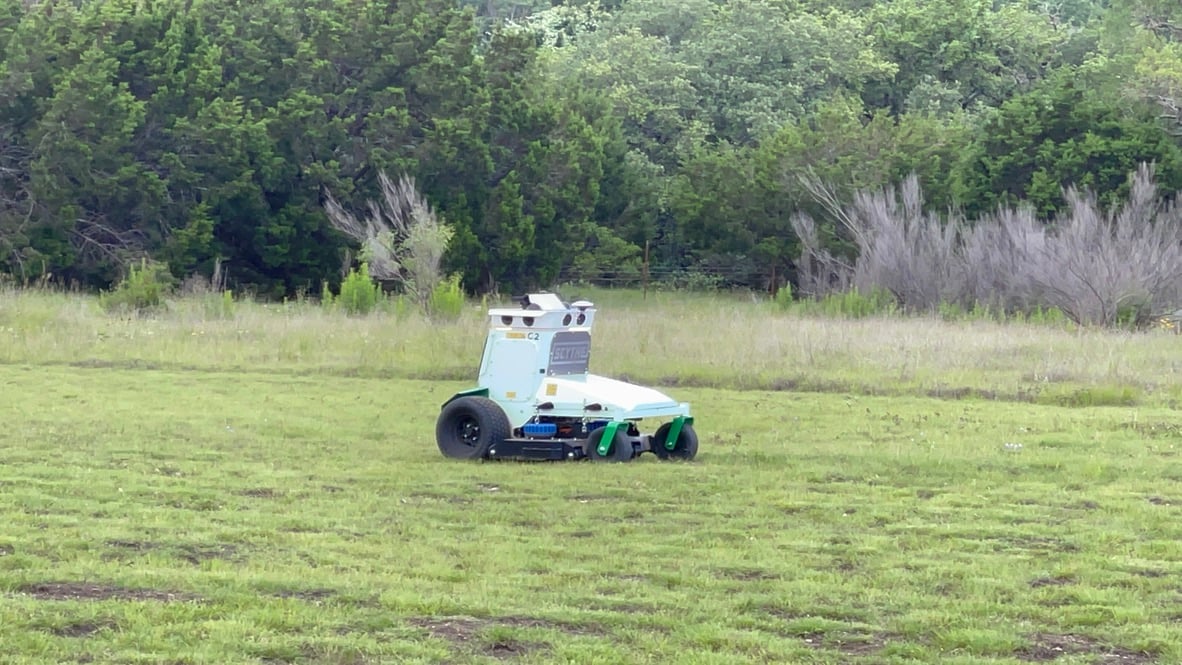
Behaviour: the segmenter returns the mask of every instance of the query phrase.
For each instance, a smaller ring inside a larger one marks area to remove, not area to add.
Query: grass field
[[[484,330],[478,307],[452,324],[384,314],[355,320],[306,307],[245,305],[217,319],[186,302],[155,318],[122,320],[104,315],[84,297],[5,292],[0,301],[0,663],[1103,663],[1182,663],[1182,423],[1175,408],[1179,338],[987,323],[897,319],[842,321],[783,315],[751,301],[660,295],[642,306],[616,294],[596,294],[603,304],[592,369],[661,385],[673,396],[692,402],[703,447],[693,463],[660,463],[648,456],[626,465],[465,463],[443,459],[431,432],[440,401],[470,383]]]

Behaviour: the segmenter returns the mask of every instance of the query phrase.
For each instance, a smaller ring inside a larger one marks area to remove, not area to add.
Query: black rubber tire
[[[592,432],[585,441],[584,450],[587,457],[595,462],[627,462],[634,458],[635,452],[634,448],[623,427],[615,431],[607,456],[598,455],[598,445],[603,434],[603,428],[599,428]]]
[[[650,438],[650,448],[655,455],[661,459],[692,460],[697,455],[699,444],[698,437],[692,426],[688,423],[683,425],[673,449],[671,450],[665,447],[664,443],[671,428],[672,423],[663,423]]]
[[[507,416],[498,404],[487,398],[476,396],[466,396],[453,400],[443,407],[437,420],[436,431],[437,445],[444,456],[459,459],[482,459],[487,457],[489,449],[494,445],[510,437],[511,429]]]

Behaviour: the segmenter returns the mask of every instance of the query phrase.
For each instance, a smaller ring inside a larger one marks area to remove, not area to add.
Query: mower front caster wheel
[[[594,462],[629,462],[633,457],[635,452],[631,441],[622,428],[616,430],[606,455],[599,455],[598,448],[604,433],[602,429],[597,429],[588,436],[584,445],[584,451],[586,456]]]
[[[650,449],[660,459],[692,460],[696,456],[698,449],[698,438],[692,426],[687,423],[683,425],[672,449],[666,447],[666,440],[673,423],[665,423],[659,427],[650,439]]]
[[[437,420],[436,433],[438,447],[445,457],[461,459],[482,459],[486,457],[490,448],[512,435],[508,418],[500,406],[488,398],[476,396],[466,396],[455,399],[444,406]]]

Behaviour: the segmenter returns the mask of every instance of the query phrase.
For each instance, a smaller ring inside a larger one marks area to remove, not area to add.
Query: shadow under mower
[[[438,446],[444,456],[462,459],[502,459],[628,461],[647,451],[662,459],[693,460],[699,447],[688,403],[680,403],[653,389],[588,373],[592,330],[596,310],[591,302],[577,301],[568,305],[553,293],[534,293],[519,298],[520,308],[493,308],[488,311],[489,326],[479,370],[477,387],[455,394],[443,404],[435,426]],[[650,434],[641,434],[637,422],[652,418],[671,418]]]

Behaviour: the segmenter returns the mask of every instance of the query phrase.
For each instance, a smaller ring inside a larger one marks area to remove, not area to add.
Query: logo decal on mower
[[[583,331],[564,331],[555,333],[551,344],[548,371],[548,375],[559,375],[580,374],[588,372],[591,343],[591,338],[589,332]]]

